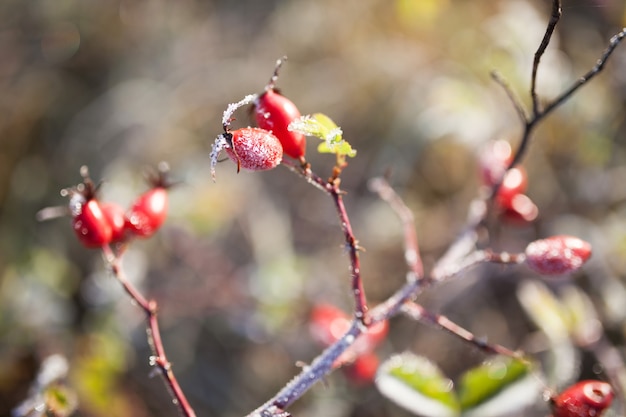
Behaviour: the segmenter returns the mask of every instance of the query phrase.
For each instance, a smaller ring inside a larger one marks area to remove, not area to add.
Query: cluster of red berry
[[[306,137],[301,133],[289,129],[290,123],[301,117],[301,113],[292,101],[281,94],[275,87],[279,69],[284,59],[278,61],[274,74],[262,93],[254,97],[253,104],[253,110],[258,127],[245,127],[233,131],[229,130],[230,117],[224,124],[224,133],[218,136],[211,154],[212,160],[214,165],[221,150],[225,150],[230,159],[236,163],[237,167],[255,171],[271,169],[279,165],[284,154],[303,163],[306,149]]]
[[[494,201],[503,219],[518,223],[527,223],[535,220],[538,214],[538,208],[528,196],[524,194],[528,185],[527,173],[523,167],[517,166],[507,170],[513,158],[513,153],[510,144],[502,139],[489,144],[482,152],[479,159],[482,183],[489,188],[494,187],[498,182],[502,181],[499,187]]]
[[[69,209],[72,220],[72,227],[79,240],[85,247],[96,248],[115,243],[123,243],[134,237],[145,238],[152,236],[160,227],[166,219],[168,204],[167,189],[169,185],[166,180],[167,166],[163,163],[157,175],[150,178],[151,189],[139,196],[126,212],[119,204],[111,202],[101,202],[97,197],[98,188],[90,178],[86,167],[81,168],[82,182],[74,187],[62,190],[62,195],[69,197]]]
[[[305,160],[306,142],[305,134],[289,129],[290,124],[302,116],[292,101],[279,93],[275,86],[282,60],[279,60],[271,80],[261,94],[248,96],[241,101],[230,106],[224,114],[223,124],[224,132],[216,140],[211,154],[212,172],[222,149],[241,168],[255,171],[271,169],[280,164],[284,154],[300,162],[303,168],[308,165]],[[73,229],[81,243],[87,247],[101,247],[116,243],[124,243],[135,237],[146,238],[156,232],[165,221],[168,205],[166,167],[160,167],[158,174],[151,177],[151,189],[138,197],[126,212],[119,204],[97,200],[97,187],[89,177],[86,168],[81,169],[83,180],[79,185],[61,192],[68,197]],[[498,190],[493,198],[494,205],[502,219],[526,223],[537,218],[538,208],[525,193],[529,182],[524,167],[509,168],[514,156],[507,141],[492,142],[480,155],[481,180],[486,188]],[[591,245],[575,237],[562,235],[535,241],[528,245],[524,253],[518,255],[519,262],[525,262],[530,268],[543,275],[555,275],[571,272],[579,268],[591,256]],[[360,384],[374,381],[380,363],[374,349],[387,337],[389,323],[385,320],[370,326],[334,361],[332,368],[341,368],[349,380]],[[582,417],[599,416],[611,403],[614,394],[611,385],[605,382],[588,380],[577,383],[559,394],[549,395],[554,417]],[[313,308],[310,318],[310,331],[314,340],[324,347],[335,345],[349,331],[353,321],[345,312],[329,304],[319,304]],[[230,130],[231,115],[238,108],[252,103],[257,126]]]

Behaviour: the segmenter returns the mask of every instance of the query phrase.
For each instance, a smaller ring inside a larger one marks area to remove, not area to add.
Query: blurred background
[[[342,176],[348,212],[361,245],[365,286],[372,305],[385,299],[405,281],[401,227],[394,213],[367,190],[367,180],[391,169],[391,181],[416,215],[416,226],[427,269],[460,231],[479,184],[476,151],[495,138],[518,144],[521,127],[510,101],[488,74],[497,68],[526,104],[533,55],[544,33],[551,1],[493,0],[196,1],[122,0],[101,2],[70,0],[3,0],[0,9],[0,415],[5,415],[26,397],[41,360],[52,353],[63,353],[71,363],[67,385],[77,393],[79,416],[173,416],[178,414],[159,377],[151,377],[143,314],[129,300],[106,269],[100,253],[80,246],[66,217],[41,223],[34,218],[40,208],[67,204],[58,190],[80,183],[79,166],[88,164],[93,179],[102,181],[101,198],[127,206],[145,189],[144,170],[166,159],[179,185],[170,191],[170,214],[164,228],[152,239],[134,242],[123,260],[129,277],[149,296],[158,301],[165,349],[186,394],[199,416],[243,416],[262,404],[299,371],[296,361],[308,362],[322,350],[309,335],[308,314],[313,305],[325,300],[350,312],[348,261],[332,200],[282,167],[265,173],[237,173],[230,161],[218,165],[218,183],[211,182],[208,154],[227,104],[263,89],[280,55],[289,56],[277,85],[305,113],[323,112],[335,120],[358,153]],[[549,283],[554,290],[573,281],[593,299],[611,342],[624,353],[626,261],[626,45],[619,47],[603,73],[540,125],[524,162],[529,175],[529,195],[541,210],[533,224],[492,224],[492,245],[496,250],[521,251],[530,240],[556,233],[575,234],[593,243],[594,260],[570,281]],[[483,267],[467,272],[462,278],[428,291],[418,300],[483,336],[515,349],[523,346],[536,330],[519,305],[515,290],[521,279],[538,278],[524,268]],[[613,34],[626,24],[625,2],[619,0],[565,0],[561,22],[539,70],[538,93],[549,100],[593,66]],[[371,384],[354,385],[337,371],[289,409],[296,416],[386,416],[406,413],[381,396]],[[405,349],[430,358],[453,378],[486,356],[444,333],[401,318],[392,319],[389,339],[377,351],[381,358]],[[334,158],[317,154],[311,137],[307,157],[318,174],[328,176]],[[583,357],[581,375],[594,376],[597,360]],[[241,109],[236,124],[243,126],[253,123]]]

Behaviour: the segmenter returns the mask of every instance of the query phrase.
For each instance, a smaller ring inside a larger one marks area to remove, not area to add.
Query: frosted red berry
[[[125,229],[137,237],[144,238],[150,237],[159,229],[166,219],[168,207],[168,197],[166,188],[162,186],[157,186],[138,197],[126,215]]]
[[[270,131],[277,137],[283,148],[284,153],[289,156],[296,159],[304,157],[306,148],[306,137],[302,134],[288,129],[289,124],[295,120],[301,117],[301,113],[292,101],[279,93],[272,89],[269,89],[261,94],[255,102],[254,112],[257,124],[260,128]]]
[[[526,264],[532,269],[544,275],[555,275],[562,274],[574,271],[578,269],[588,260],[591,255],[592,250],[590,244],[574,236],[559,235],[543,239],[537,240],[529,244],[525,250],[526,260]]]
[[[611,385],[603,381],[591,380],[587,380],[576,383],[551,399],[553,410],[552,417],[599,417],[611,404],[614,394]]]
[[[92,198],[87,200],[79,207],[75,205],[73,206],[74,214],[72,220],[72,226],[75,233],[81,243],[85,246],[91,248],[100,247],[111,242],[112,236],[112,228],[107,218],[104,214],[99,203],[96,199]]]
[[[225,150],[231,160],[237,163],[238,167],[253,171],[268,170],[273,168],[280,164],[282,159],[283,151],[282,147],[278,139],[271,132],[258,128],[252,128],[248,127],[226,132],[218,136],[214,144],[211,154],[211,167],[212,175],[215,176],[215,167],[216,166],[220,151]]]

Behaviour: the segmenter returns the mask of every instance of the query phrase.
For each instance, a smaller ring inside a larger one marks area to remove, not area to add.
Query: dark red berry
[[[215,176],[215,167],[221,150],[225,150],[230,158],[238,165],[238,169],[242,168],[254,171],[267,170],[274,168],[282,161],[283,148],[277,138],[270,132],[262,129],[249,127],[239,129],[219,135],[214,144],[211,154],[211,169],[213,177]]]
[[[149,237],[157,231],[166,219],[168,207],[168,197],[166,188],[161,186],[157,186],[141,195],[133,204],[126,216],[125,229],[135,236],[143,238]]]
[[[112,229],[108,219],[104,214],[98,201],[92,198],[79,205],[74,200],[73,211],[72,226],[78,238],[83,245],[90,248],[96,247],[100,247],[111,242],[112,236]]]
[[[256,121],[259,127],[272,132],[278,139],[282,145],[285,154],[295,159],[304,157],[306,149],[306,137],[302,134],[288,129],[289,124],[302,116],[293,102],[284,96],[272,89],[268,89],[256,100],[254,109]]]
[[[525,251],[526,259],[526,264],[532,269],[544,275],[555,275],[562,274],[574,271],[580,268],[590,257],[592,249],[590,244],[576,237],[564,235],[558,235],[532,242],[528,245]]]
[[[123,208],[119,205],[115,203],[100,203],[101,209],[105,217],[111,226],[112,232],[111,242],[119,242],[124,240],[125,236],[125,225],[126,221],[125,212]]]
[[[577,383],[551,399],[553,410],[553,417],[598,417],[610,406],[614,394],[611,385],[605,382],[594,380],[586,380]]]

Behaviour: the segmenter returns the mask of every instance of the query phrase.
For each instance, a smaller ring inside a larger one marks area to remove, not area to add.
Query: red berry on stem
[[[558,235],[532,242],[528,245],[525,251],[526,259],[526,264],[532,269],[544,275],[556,275],[571,272],[580,268],[590,258],[592,249],[590,244],[576,237],[564,235]]]
[[[124,240],[126,231],[125,227],[126,219],[124,209],[119,205],[115,203],[101,203],[101,209],[104,215],[111,227],[112,233],[111,242],[119,242]]]
[[[267,170],[271,169],[279,165],[282,159],[283,150],[279,141],[272,133],[262,129],[249,127],[239,129],[219,135],[214,144],[211,154],[211,169],[213,177],[215,176],[215,167],[221,150],[225,150],[230,158],[237,163],[238,167],[254,171]]]
[[[374,381],[380,362],[378,357],[375,353],[369,352],[371,353],[366,353],[356,358],[353,363],[343,368],[344,373],[348,378],[351,381],[357,384],[368,384]]]
[[[72,219],[72,226],[78,238],[83,245],[90,248],[96,247],[100,247],[111,242],[112,236],[112,229],[108,219],[104,214],[99,203],[96,199],[92,198],[83,203],[80,208],[75,207],[74,215]]]
[[[508,200],[504,200],[498,199],[496,200],[502,211],[501,215],[504,220],[514,223],[526,224],[535,220],[539,213],[539,209],[529,197],[524,194],[517,194]]]
[[[511,200],[516,196],[522,194],[526,191],[528,183],[526,171],[521,167],[515,167],[507,171],[501,184],[496,197],[498,204],[503,207],[511,206]]]
[[[551,399],[553,410],[553,417],[599,417],[605,409],[609,407],[613,398],[613,390],[610,384],[601,381],[593,380],[585,380],[577,383]]]
[[[506,140],[498,140],[488,144],[480,153],[479,162],[482,180],[484,184],[490,187],[500,181],[513,157],[510,145]]]
[[[313,308],[310,318],[310,330],[313,337],[317,342],[324,346],[328,346],[334,343],[342,337],[350,328],[351,322],[348,316],[340,309],[329,304],[319,304]],[[341,366],[347,363],[352,363],[357,358],[374,350],[378,344],[384,340],[388,332],[388,321],[382,321],[371,326],[355,340],[353,344],[339,357],[335,366]]]
[[[126,216],[125,229],[129,231],[134,235],[138,237],[145,238],[149,237],[156,232],[166,219],[168,207],[168,199],[166,187],[161,186],[157,186],[143,194],[135,201]]]
[[[299,159],[304,157],[306,149],[306,137],[301,133],[289,130],[288,127],[291,122],[301,117],[301,113],[292,101],[272,89],[267,89],[255,102],[255,115],[258,126],[263,129],[270,131],[277,137],[281,144],[285,154],[295,159]]]

